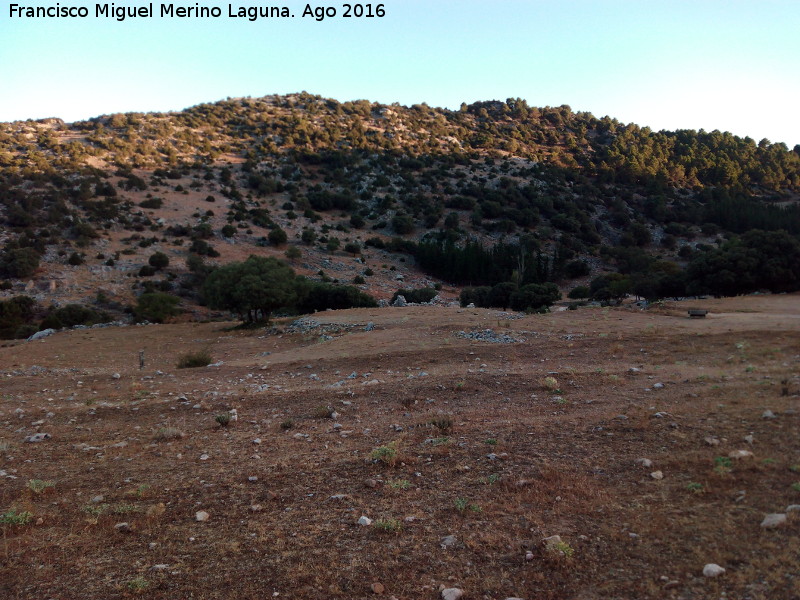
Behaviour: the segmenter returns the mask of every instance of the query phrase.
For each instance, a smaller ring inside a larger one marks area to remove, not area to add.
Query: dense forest
[[[557,299],[547,283],[556,283],[574,299],[613,302],[631,294],[651,300],[695,294],[729,295],[765,290],[779,292],[800,290],[800,148],[713,131],[658,131],[570,110],[569,106],[534,108],[521,99],[463,104],[459,110],[331,100],[305,94],[227,100],[175,112],[114,114],[70,124],[54,119],[0,124],[0,329],[5,337],[30,333],[31,325],[64,324],[63,305],[39,305],[22,294],[27,283],[54,268],[90,269],[139,262],[127,285],[133,297],[114,300],[99,293],[76,303],[86,308],[81,324],[124,313],[148,314],[139,301],[155,302],[170,315],[177,302],[242,311],[241,299],[222,303],[207,281],[222,278],[221,244],[234,239],[261,255],[295,260],[313,255],[363,257],[365,267],[353,281],[332,281],[322,270],[286,296],[298,310],[358,302],[372,290],[366,257],[400,255],[436,280],[465,288],[461,298],[479,305],[539,309]],[[165,209],[183,198],[202,198],[205,205],[177,219]],[[309,287],[315,284],[354,284],[361,288],[338,292]],[[244,318],[281,308],[272,303],[245,308]],[[78,314],[73,307],[65,322],[72,323]],[[284,278],[295,277],[289,265]]]

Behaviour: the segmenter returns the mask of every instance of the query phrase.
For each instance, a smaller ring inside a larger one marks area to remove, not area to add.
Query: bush
[[[69,265],[76,266],[80,265],[84,263],[84,259],[82,255],[74,251],[69,257],[67,261]]]
[[[157,272],[155,268],[149,265],[143,265],[138,272],[138,276],[143,277],[149,277],[153,276]]]
[[[588,298],[590,295],[590,290],[588,286],[577,286],[571,290],[568,294],[568,298],[573,299],[579,299]]]
[[[572,279],[588,275],[590,274],[590,268],[588,263],[583,260],[575,260],[568,262],[565,266],[565,272],[567,276]]]
[[[271,244],[276,246],[280,246],[286,244],[288,237],[285,231],[279,227],[270,231],[268,235],[268,239]]]
[[[362,307],[377,307],[377,302],[373,297],[351,286],[341,285],[334,285],[316,282],[309,282],[304,280],[298,286],[298,296],[297,309],[303,313],[308,313],[330,309],[342,309]]]
[[[202,350],[200,351],[192,352],[185,354],[180,357],[176,366],[180,369],[205,367],[213,362],[213,358],[208,350]]]
[[[410,303],[425,303],[429,302],[437,295],[437,291],[433,288],[419,288],[415,289],[400,289],[396,291],[391,300],[393,302],[401,295]]]
[[[511,295],[511,306],[514,310],[521,311],[536,311],[548,307],[561,298],[561,294],[556,285],[552,283],[547,283],[543,284],[529,284],[522,287]]]
[[[50,312],[40,324],[40,329],[70,327],[77,325],[90,325],[98,323],[107,322],[111,320],[110,316],[105,313],[100,313],[87,307],[77,304],[69,304]]]
[[[28,277],[34,274],[39,265],[40,255],[32,248],[20,248],[5,251],[0,259],[0,276],[5,276],[13,278],[23,278]]]
[[[137,305],[134,309],[134,313],[138,320],[146,320],[152,322],[161,323],[180,312],[177,307],[179,303],[179,299],[172,295],[160,292],[143,293],[138,300]]]
[[[227,224],[221,228],[221,233],[224,237],[229,238],[233,237],[236,233],[236,229],[233,225],[229,224]]]
[[[149,257],[148,262],[150,266],[157,270],[161,270],[165,268],[169,265],[169,259],[167,255],[162,252],[156,252]]]
[[[480,286],[476,287],[466,287],[462,289],[459,298],[460,304],[463,308],[473,303],[476,307],[488,307],[488,298],[492,288],[488,286]]]
[[[162,208],[163,204],[163,200],[161,198],[157,198],[149,198],[139,203],[139,207],[147,209],[158,209]]]
[[[27,325],[32,325],[36,303],[32,298],[25,296],[17,296],[9,300],[0,301],[0,338],[7,339],[19,339],[18,336],[24,333],[21,328]]]

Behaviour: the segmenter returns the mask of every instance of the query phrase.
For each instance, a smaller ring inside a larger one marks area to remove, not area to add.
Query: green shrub
[[[184,354],[179,359],[176,367],[180,369],[205,367],[213,362],[213,358],[208,350],[202,350]],[[228,415],[228,419],[230,419],[230,415]]]
[[[437,295],[437,291],[433,288],[418,288],[416,289],[400,289],[396,291],[392,297],[391,302],[393,302],[401,295],[410,303],[425,303],[429,302]]]
[[[172,295],[160,292],[149,292],[141,295],[138,299],[134,312],[137,319],[141,321],[146,320],[151,322],[162,323],[167,319],[180,313],[177,307],[179,303],[179,299]]]

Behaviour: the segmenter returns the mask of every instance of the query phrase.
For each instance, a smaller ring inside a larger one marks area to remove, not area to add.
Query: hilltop
[[[438,287],[441,299],[457,299],[464,286],[524,285],[556,282],[564,293],[579,287],[576,295],[610,302],[631,292],[651,299],[695,293],[733,294],[759,290],[790,291],[798,288],[800,216],[800,149],[719,132],[657,131],[560,107],[534,108],[521,99],[463,104],[460,110],[338,101],[305,94],[231,99],[171,113],[119,113],[70,124],[54,119],[0,124],[1,299],[26,294],[36,300],[35,319],[18,332],[29,334],[54,307],[77,303],[113,318],[131,310],[141,293],[159,291],[178,296],[188,318],[206,318],[201,283],[211,268],[255,254],[285,258],[296,272],[313,280],[355,285],[378,299],[389,299],[400,288]],[[151,267],[152,255],[165,255],[167,265]],[[488,296],[480,291],[474,297],[479,305]]]

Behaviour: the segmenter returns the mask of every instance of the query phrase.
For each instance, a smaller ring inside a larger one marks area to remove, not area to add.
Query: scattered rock
[[[659,470],[650,473],[651,478],[655,480],[662,480],[664,477],[663,472]]]
[[[800,505],[796,504],[792,504],[792,505],[787,506],[786,511],[787,513],[792,512],[800,512]]]
[[[373,479],[366,479],[364,483],[365,486],[373,489],[378,487],[379,486],[379,482],[377,480]]]
[[[129,523],[127,522],[123,522],[119,523],[117,523],[114,527],[116,531],[124,533],[128,533],[131,531],[131,527]]]
[[[368,322],[364,329],[365,332],[373,331],[374,329],[374,323],[372,322]]]
[[[365,526],[369,526],[373,523],[371,519],[367,517],[362,515],[357,521],[358,525]]]
[[[112,376],[113,379],[118,380],[122,377],[121,376],[119,373],[114,373]]]
[[[558,551],[558,546],[563,544],[562,538],[558,535],[554,535],[543,539],[542,541],[548,551]]]
[[[456,536],[452,535],[448,535],[441,539],[440,544],[442,548],[450,548],[456,546],[458,542]]]
[[[704,441],[707,445],[712,446],[717,446],[720,444],[720,440],[717,438],[713,436],[708,436],[704,438]]]
[[[96,495],[91,498],[91,503],[93,503],[98,504],[103,502],[104,500],[104,496],[102,495]]]
[[[198,511],[195,516],[195,520],[199,522],[204,522],[209,520],[210,516],[208,512],[204,511]]]
[[[662,389],[664,388],[664,384],[662,383],[656,383],[652,386],[654,390],[655,389]]]
[[[653,466],[653,462],[649,459],[645,458],[639,458],[635,460],[636,464],[641,466],[645,468],[649,468]]]
[[[56,333],[55,329],[49,328],[35,333],[28,338],[27,337],[27,341],[33,341],[37,340],[42,339]]]
[[[752,435],[748,435],[743,438],[747,443],[752,445],[754,442],[754,436]]]
[[[776,415],[770,410],[765,410],[762,414],[762,418],[765,419],[775,419]]]
[[[779,527],[787,522],[787,515],[783,513],[774,513],[772,514],[768,514],[761,523],[761,527],[769,529]]]
[[[394,307],[405,307],[407,306],[407,302],[404,296],[402,295],[398,295],[396,299],[390,304]]]
[[[441,591],[441,596],[442,600],[458,600],[463,597],[464,593],[462,589],[456,588],[447,588]]]
[[[25,437],[24,441],[28,443],[38,443],[46,440],[51,438],[51,434],[47,433],[36,433]]]
[[[248,479],[249,482],[254,483],[258,481],[258,477],[256,476],[249,476]]]
[[[208,454],[202,454],[199,458],[199,460],[204,461],[208,460],[210,458]]]
[[[170,564],[165,564],[160,564],[152,565],[151,570],[156,571],[164,571],[170,568]]]
[[[718,565],[713,563],[709,563],[704,566],[703,571],[703,576],[711,578],[716,577],[722,574],[727,570]]]
[[[251,505],[249,509],[252,512],[258,512],[262,511],[262,506],[259,504],[253,504],[255,505]]]
[[[382,584],[378,582],[375,582],[371,584],[371,591],[375,594],[380,595],[384,593],[385,589],[385,588]]]
[[[735,450],[730,452],[728,456],[733,459],[738,459],[751,458],[754,456],[752,452],[748,450],[738,449],[740,450]]]

